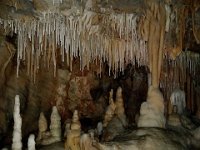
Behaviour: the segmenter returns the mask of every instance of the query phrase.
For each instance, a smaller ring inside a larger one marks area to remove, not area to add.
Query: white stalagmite
[[[55,140],[55,142],[61,141],[61,118],[59,114],[56,106],[53,106],[51,117],[50,131],[52,138],[56,139]]]
[[[102,122],[98,122],[97,127],[97,135],[100,136],[102,135],[103,131],[103,126]]]
[[[22,136],[21,129],[22,123],[22,119],[20,115],[20,102],[19,95],[16,95],[15,97],[15,101],[13,114],[14,120],[14,128],[13,133],[12,146],[12,150],[21,150],[22,148],[22,141],[21,143]]]
[[[31,134],[28,139],[28,150],[35,150],[35,135],[33,134]]]
[[[174,105],[177,106],[177,113],[181,115],[183,112],[186,106],[185,94],[186,93],[178,88],[176,88],[172,93],[170,98],[170,102],[169,106],[171,106],[173,108]],[[171,112],[170,110],[169,112]]]

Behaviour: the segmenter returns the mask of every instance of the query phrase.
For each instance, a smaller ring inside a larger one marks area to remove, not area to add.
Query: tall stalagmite
[[[19,95],[16,95],[15,98],[15,102],[13,114],[14,120],[14,124],[13,137],[12,150],[21,150],[22,148],[22,140],[21,142],[22,136],[21,128],[22,124],[22,119],[20,115],[20,102]]]

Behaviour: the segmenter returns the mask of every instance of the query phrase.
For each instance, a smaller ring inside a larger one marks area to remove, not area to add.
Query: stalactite
[[[198,18],[196,18],[196,10],[197,12],[200,8],[200,5],[198,1],[196,0],[193,1],[193,6],[191,7],[192,15],[192,23],[193,33],[197,43],[199,44],[200,42],[200,37],[199,33],[200,33],[198,21]]]
[[[192,52],[186,51],[187,52],[182,52],[175,60],[171,60],[170,57],[171,56],[166,56],[164,62],[162,70],[163,74],[161,76],[161,82],[160,84],[163,91],[163,93],[167,93],[163,96],[165,96],[165,99],[169,101],[171,93],[172,93],[174,89],[179,88],[186,91],[186,94],[187,108],[191,110],[192,111],[194,111],[194,99],[192,98],[195,92],[195,90],[193,90],[194,79],[196,75],[197,69],[199,68],[200,64],[200,55]]]

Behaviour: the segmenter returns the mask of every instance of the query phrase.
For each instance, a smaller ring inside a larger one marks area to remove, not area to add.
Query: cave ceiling
[[[161,54],[169,55],[169,58],[175,59],[183,51],[190,51],[200,53],[200,1],[196,0],[182,0],[178,1],[174,0],[74,0],[0,0],[0,10],[0,34],[10,36],[17,35],[17,39],[16,46],[18,50],[18,67],[22,60],[26,60],[27,69],[35,63],[37,69],[39,67],[41,57],[47,57],[44,63],[48,66],[51,62],[56,70],[57,62],[58,57],[62,61],[66,61],[70,67],[70,62],[75,57],[79,57],[81,64],[80,69],[89,68],[89,63],[97,59],[101,62],[107,62],[110,68],[115,71],[118,70],[122,71],[127,63],[134,63],[137,61],[139,65],[149,65],[149,55],[152,55],[151,49],[156,49],[156,45],[160,45],[159,49],[163,50]],[[160,30],[157,34],[150,36],[151,24],[155,24],[155,31]],[[30,62],[29,58],[35,59]]]

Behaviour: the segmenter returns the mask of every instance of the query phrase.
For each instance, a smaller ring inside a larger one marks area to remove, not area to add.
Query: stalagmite
[[[108,106],[105,114],[103,123],[103,127],[106,127],[110,120],[112,119],[115,112],[116,106],[113,99],[113,90],[111,90],[109,94],[109,106]]]
[[[169,116],[167,122],[168,125],[173,126],[180,127],[181,125],[180,115],[178,113],[177,106],[175,105],[173,105],[173,109],[171,114]]]
[[[64,138],[67,138],[67,135],[70,130],[71,125],[71,121],[69,122],[67,122],[65,126]]]
[[[162,94],[158,88],[154,88],[153,86],[150,86],[148,90],[147,98],[147,102],[142,103],[140,111],[140,114],[138,122],[138,127],[156,127],[165,128],[165,123],[164,108],[164,99]]]
[[[47,121],[45,117],[43,112],[41,112],[40,115],[38,123],[39,133],[38,134],[37,141],[39,141],[45,138],[46,137],[47,127],[48,129]]]
[[[115,112],[116,116],[120,119],[123,124],[124,127],[127,126],[127,122],[124,108],[124,103],[122,95],[122,88],[120,87],[118,87],[116,94],[116,99],[115,103],[116,107]]]
[[[80,143],[80,150],[96,150],[98,149],[93,146],[93,140],[90,136],[89,134],[83,134],[82,136],[81,134]]]
[[[176,88],[172,93],[170,98],[169,111],[169,115],[171,112],[170,107],[173,107],[174,105],[177,106],[177,113],[181,115],[186,107],[185,92],[181,90],[178,88]]]
[[[102,122],[98,122],[97,127],[97,134],[99,138],[102,134],[103,132],[103,126]]]
[[[68,149],[75,150],[80,150],[80,141],[81,129],[81,125],[79,119],[78,112],[76,109],[73,114],[71,126],[70,130],[68,132],[67,136],[67,140],[65,142],[65,150],[70,150]]]
[[[116,94],[115,108],[114,113],[110,119],[112,119],[106,124],[108,125],[104,126],[104,131],[102,136],[102,140],[105,141],[109,141],[113,140],[116,136],[122,134],[127,126],[127,121],[124,108],[124,104],[122,94],[122,88],[120,87],[118,87]]]
[[[39,125],[40,125],[39,128],[39,134],[37,140],[39,144],[43,145],[47,145],[57,142],[61,141],[61,118],[59,114],[56,106],[53,106],[52,111],[51,118],[50,131],[46,131],[47,126],[45,117],[44,117],[43,113],[41,113]]]
[[[55,141],[54,142],[62,141],[61,140],[61,118],[59,114],[56,106],[53,106],[52,111],[51,118],[50,131],[52,138],[54,138]]]
[[[21,150],[22,148],[22,141],[21,143],[22,136],[21,129],[22,123],[22,119],[20,115],[20,102],[19,95],[16,95],[15,97],[15,101],[13,114],[14,120],[14,128],[13,133],[12,146],[12,150]]]
[[[28,139],[28,150],[35,150],[35,135],[33,134],[31,134]]]

